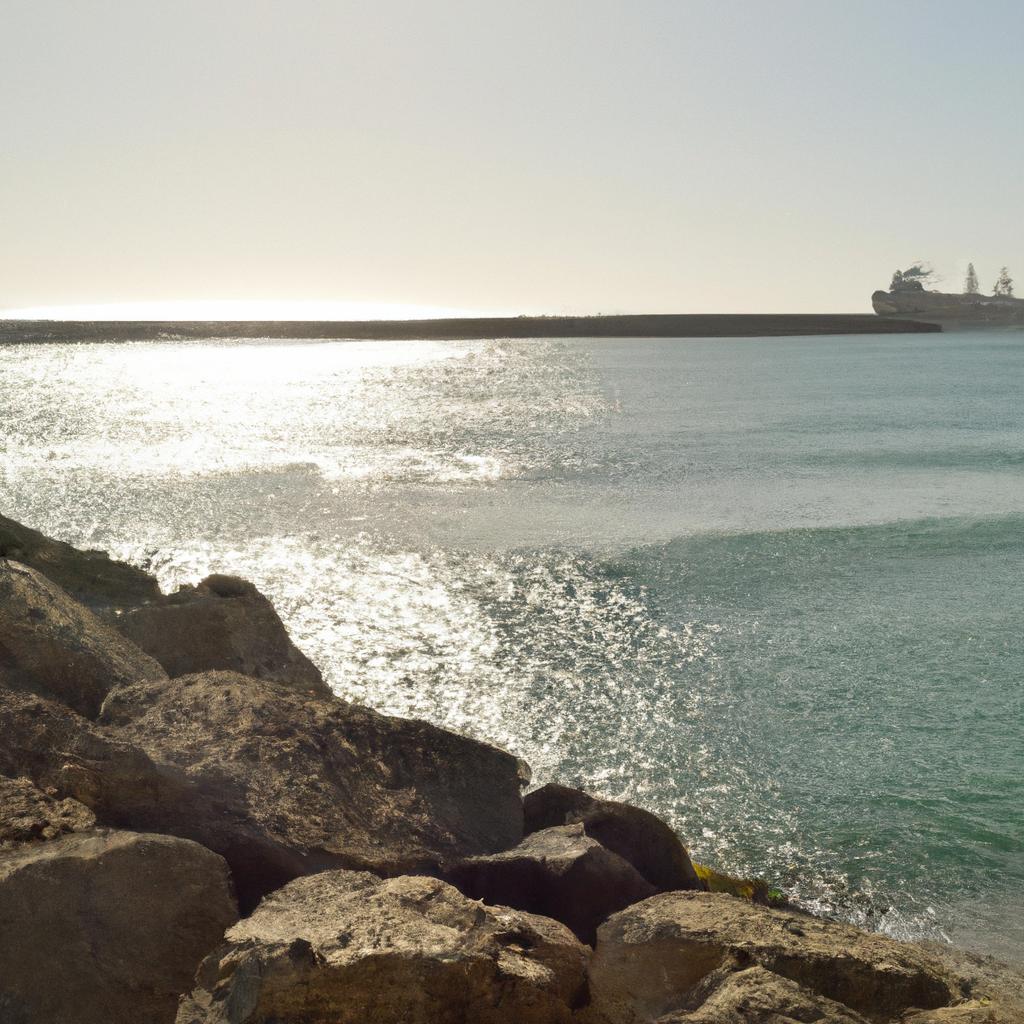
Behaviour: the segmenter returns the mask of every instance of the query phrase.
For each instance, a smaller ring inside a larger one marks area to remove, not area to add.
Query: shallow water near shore
[[[554,779],[646,805],[675,824],[698,858],[736,872],[761,874],[802,904],[903,937],[930,935],[1024,960],[1024,532],[1024,334],[992,333],[774,339],[427,342],[189,342],[0,346],[0,511],[77,545],[107,548],[156,571],[167,588],[217,570],[248,575],[274,600],[295,637],[341,695],[497,741],[529,760],[537,783]]]

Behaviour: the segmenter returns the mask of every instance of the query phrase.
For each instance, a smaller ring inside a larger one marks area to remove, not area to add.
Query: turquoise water
[[[245,573],[265,589],[338,692],[397,714],[417,715],[509,746],[532,762],[536,782],[556,779],[647,805],[674,823],[698,857],[733,871],[762,874],[803,904],[901,936],[936,935],[1019,959],[1024,955],[1024,662],[1020,610],[1024,604],[1024,335],[998,333],[841,338],[435,343],[237,343],[5,346],[0,404],[0,509],[74,543],[107,547],[156,570],[167,587],[216,569]]]

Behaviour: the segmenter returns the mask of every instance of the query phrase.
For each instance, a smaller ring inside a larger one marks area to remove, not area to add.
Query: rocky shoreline
[[[140,569],[57,542],[0,515],[0,1024],[470,1024],[642,1024],[784,1024],[797,1023],[1004,1024],[1024,1020],[1024,981],[1018,972],[987,959],[903,943],[779,906],[763,884],[734,879],[692,862],[680,837],[650,812],[554,784],[528,792],[529,768],[513,754],[425,723],[387,717],[333,696],[314,665],[296,649],[269,601],[245,580],[217,575],[168,596]]]

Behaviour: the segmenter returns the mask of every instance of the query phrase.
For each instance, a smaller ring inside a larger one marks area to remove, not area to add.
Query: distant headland
[[[1007,267],[1002,268],[990,295],[982,294],[973,264],[969,264],[961,293],[948,293],[926,288],[933,278],[932,270],[918,262],[906,270],[897,270],[894,274],[888,291],[879,290],[872,294],[872,305],[877,315],[884,318],[923,319],[954,328],[977,328],[1024,327],[1024,299],[1014,297],[1012,280]]]
[[[625,315],[483,317],[404,320],[324,321],[104,321],[0,320],[0,341],[33,343],[75,341],[181,340],[207,338],[253,338],[385,340],[466,340],[496,338],[543,338],[610,337],[634,338],[765,337],[939,332],[937,324],[859,314],[629,314]]]

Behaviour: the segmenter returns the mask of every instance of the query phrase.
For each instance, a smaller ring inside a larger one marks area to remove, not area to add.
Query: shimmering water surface
[[[734,871],[762,874],[803,903],[901,935],[941,935],[1020,959],[1024,945],[1024,646],[1020,637],[1024,586],[1024,335],[943,335],[787,339],[435,343],[237,342],[3,346],[0,382],[0,509],[76,545],[100,546],[154,569],[168,588],[218,569],[250,576],[273,598],[299,644],[317,661],[338,693],[396,714],[420,716],[507,746],[531,761],[537,782],[555,779],[649,806],[678,827],[697,857]]]

